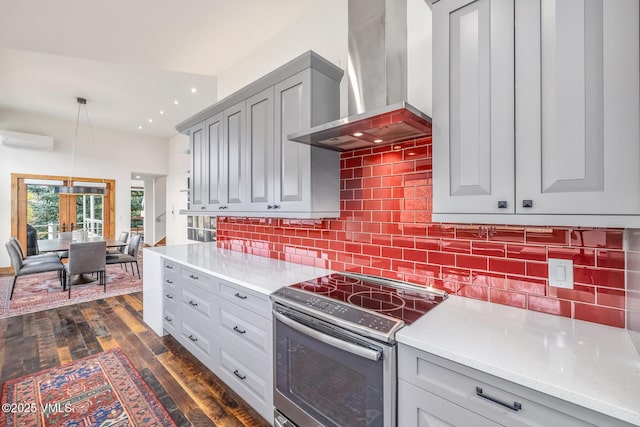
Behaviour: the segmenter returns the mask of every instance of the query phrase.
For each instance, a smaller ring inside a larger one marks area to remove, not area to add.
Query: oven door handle
[[[382,351],[378,351],[368,348],[327,335],[317,330],[295,321],[287,316],[277,312],[274,312],[276,319],[295,330],[333,347],[346,351],[355,355],[361,357],[374,361],[380,360],[382,356]]]

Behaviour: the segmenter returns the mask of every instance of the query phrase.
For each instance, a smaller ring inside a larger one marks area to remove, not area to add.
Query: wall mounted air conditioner
[[[40,135],[15,132],[0,130],[0,136],[1,144],[8,147],[38,150],[47,150],[52,151],[54,148],[54,141],[52,137]]]

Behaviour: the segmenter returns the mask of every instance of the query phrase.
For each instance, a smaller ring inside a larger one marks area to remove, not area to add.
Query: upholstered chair
[[[64,288],[69,287],[69,299],[71,296],[71,275],[79,275],[87,273],[96,273],[100,284],[104,286],[104,290],[106,293],[105,265],[106,257],[106,241],[96,241],[94,242],[74,242],[70,244],[69,251],[69,258],[68,262],[65,266],[67,277]]]
[[[141,277],[140,275],[138,262],[137,257],[142,235],[133,233],[135,234],[131,234],[127,250],[127,253],[121,254],[111,254],[107,255],[106,260],[107,265],[116,264],[125,264],[125,266],[130,263],[132,265],[132,274],[136,275],[133,269],[133,265],[135,264],[139,278]]]
[[[14,276],[11,290],[10,299],[12,299],[13,294],[16,283],[18,277],[33,274],[55,271],[59,273],[59,277],[63,288],[66,279],[64,271],[64,264],[58,259],[45,260],[38,262],[34,262],[24,263],[21,255],[19,251],[13,243],[10,241],[5,243],[5,246],[8,252],[14,272]]]

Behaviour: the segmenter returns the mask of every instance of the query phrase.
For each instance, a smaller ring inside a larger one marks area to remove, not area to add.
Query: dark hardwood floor
[[[179,426],[269,426],[267,422],[258,415],[220,380],[170,336],[159,337],[145,325],[142,319],[142,292],[90,302],[0,320],[0,383],[103,351],[120,346]]]

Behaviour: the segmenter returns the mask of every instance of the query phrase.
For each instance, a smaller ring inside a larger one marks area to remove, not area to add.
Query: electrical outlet
[[[555,287],[573,289],[573,261],[571,260],[549,258],[548,265],[548,273],[549,285]]]

